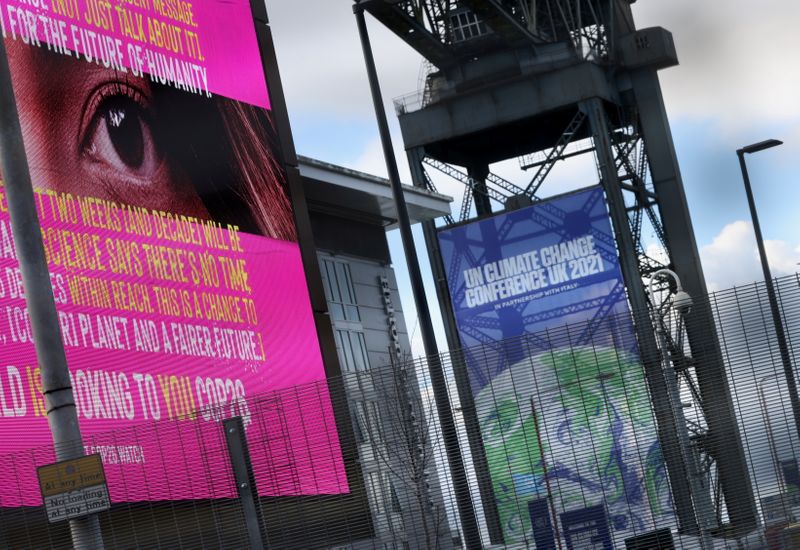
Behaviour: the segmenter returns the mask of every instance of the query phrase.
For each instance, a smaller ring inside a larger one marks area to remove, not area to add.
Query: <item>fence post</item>
[[[223,420],[223,424],[227,446],[237,490],[242,506],[250,548],[254,550],[265,550],[269,547],[263,525],[261,510],[258,501],[256,485],[242,418],[238,416]]]

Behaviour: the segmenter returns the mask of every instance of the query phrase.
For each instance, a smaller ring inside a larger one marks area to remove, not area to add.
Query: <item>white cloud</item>
[[[386,178],[388,175],[382,145],[380,138],[376,138],[368,143],[351,167],[356,170]],[[400,170],[402,158],[397,158],[397,151],[394,152],[398,163],[398,170]]]
[[[379,137],[369,142],[358,157],[352,164],[351,168],[363,172],[385,178],[389,178],[382,143]],[[394,150],[395,159],[397,163],[399,176],[402,183],[411,185],[412,181],[410,171],[406,154],[402,147],[402,138],[398,135],[392,135],[392,142]]]
[[[300,111],[362,117],[374,117],[366,70],[351,2],[344,0],[266,0],[284,89],[290,112]],[[367,14],[368,28],[384,97],[390,117],[394,117],[390,99],[416,90],[422,58],[400,39]]]
[[[663,246],[659,243],[652,242],[652,243],[647,244],[645,252],[648,257],[661,263],[665,265],[669,264],[669,257],[666,252]]]
[[[793,245],[784,241],[766,240],[765,245],[771,269],[774,276],[778,276],[796,273],[798,270],[798,264],[800,264],[800,246],[792,247]]]
[[[796,25],[800,18],[800,3],[784,0],[760,0],[756,5],[746,0],[672,0],[668,2],[637,2],[633,7],[638,27],[663,26],[673,33],[681,66],[661,72],[661,79],[669,114],[717,120],[729,135],[720,135],[721,139],[739,140],[743,129],[766,121],[785,122],[789,119],[800,119],[800,73],[794,60]]]
[[[703,246],[700,251],[701,258],[709,290],[714,291],[763,280],[752,224],[745,221],[737,221],[724,227],[710,245]],[[797,272],[800,259],[800,245],[784,241],[766,240],[765,245],[773,277],[779,277]]]

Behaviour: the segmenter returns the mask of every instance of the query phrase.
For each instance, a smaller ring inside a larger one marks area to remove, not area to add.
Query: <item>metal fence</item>
[[[609,548],[668,548],[667,537],[676,548],[800,548],[792,514],[800,505],[799,439],[789,398],[786,374],[763,283],[693,298],[712,307],[739,433],[713,448],[696,374],[704,368],[689,352],[715,341],[690,343],[683,332],[682,312],[663,307],[662,374],[676,380],[677,425],[686,425],[686,448],[659,444],[660,425],[650,399],[651,381],[630,328],[633,323],[653,323],[651,314],[606,317],[487,346],[443,354],[431,362],[445,369],[462,451],[484,547],[556,549]],[[188,396],[176,417],[86,439],[87,450],[101,454],[107,470],[119,472],[110,486],[113,508],[98,515],[107,548],[369,548],[386,549],[463,547],[452,478],[459,473],[448,465],[428,373],[431,361],[416,360],[364,369],[329,381],[226,402],[224,407],[200,407]],[[48,523],[36,478],[36,466],[53,462],[53,448],[37,448],[0,458],[0,548],[71,548],[68,523]],[[800,357],[800,274],[776,280],[793,373]],[[718,474],[718,461],[726,459],[726,446],[743,449],[752,495],[727,494]],[[692,498],[700,528],[682,526],[671,489],[676,461],[693,477]],[[752,498],[755,524],[742,529],[729,512],[734,500]],[[236,438],[223,418],[241,417],[250,461],[233,451]],[[337,426],[321,425],[331,417],[301,406],[311,396],[334,409]],[[141,455],[141,441],[170,441],[159,456]],[[307,475],[311,468],[338,473],[333,480]],[[293,448],[292,430],[306,434],[302,448]],[[235,468],[250,465],[248,477],[236,477]],[[170,500],[152,500],[166,492]]]

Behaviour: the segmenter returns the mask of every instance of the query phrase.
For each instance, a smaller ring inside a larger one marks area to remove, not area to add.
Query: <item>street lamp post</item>
[[[783,144],[780,140],[772,139],[750,145],[737,150],[740,165],[757,244],[772,316],[790,399],[797,435],[800,436],[800,399],[793,367],[776,293],[766,254],[764,243],[755,205],[744,155],[754,153]]]
[[[714,545],[710,531],[715,527],[715,513],[711,502],[709,489],[701,469],[689,435],[680,395],[680,389],[677,377],[667,344],[665,324],[655,305],[655,295],[654,284],[660,277],[669,276],[676,282],[676,290],[672,302],[679,314],[685,315],[691,307],[692,299],[683,289],[678,275],[670,269],[661,269],[650,275],[649,290],[653,324],[656,331],[658,344],[661,353],[662,371],[667,387],[670,406],[677,432],[680,449],[680,456],[689,475],[689,485],[694,512],[699,531],[699,542],[702,550],[713,550]]]
[[[44,249],[41,230],[14,90],[4,41],[0,37],[0,167],[16,252],[19,263],[37,361],[41,368],[41,393],[45,401],[47,421],[52,435],[55,459],[59,462],[79,458],[85,454],[70,373],[67,362]],[[73,547],[77,550],[96,550],[104,548],[99,518],[96,514],[86,516],[69,520]]]
[[[448,385],[438,351],[434,331],[414,242],[406,203],[393,148],[367,27],[362,2],[357,0],[353,7],[359,33],[381,141],[397,214],[400,233],[418,316],[420,329],[427,358],[434,398],[443,435],[445,453],[452,475],[458,513],[464,538],[464,546],[470,550],[482,548],[481,535],[472,500],[472,496],[466,469],[460,447],[458,432],[449,394]]]

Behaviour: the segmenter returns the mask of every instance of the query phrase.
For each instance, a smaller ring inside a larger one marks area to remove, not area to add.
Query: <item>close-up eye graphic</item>
[[[142,93],[130,86],[119,83],[105,85],[96,91],[90,100],[85,115],[83,138],[81,144],[82,152],[89,161],[104,169],[106,178],[123,177],[129,180],[142,180],[140,184],[148,184],[158,170],[163,159],[156,145],[153,133],[151,111],[148,101]]]

